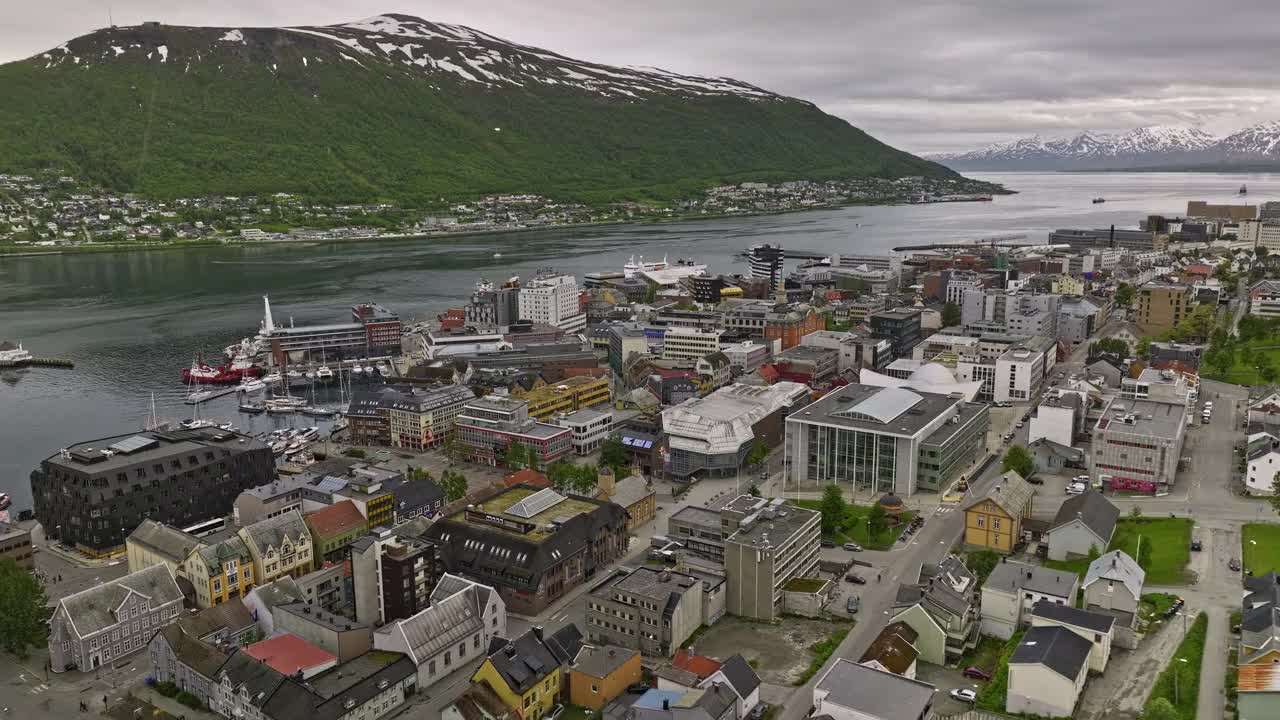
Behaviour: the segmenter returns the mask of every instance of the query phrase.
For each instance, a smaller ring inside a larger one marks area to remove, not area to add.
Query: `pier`
[[[74,368],[74,362],[68,359],[62,358],[52,358],[32,357],[27,359],[17,360],[0,359],[0,368],[43,367],[70,368]]]

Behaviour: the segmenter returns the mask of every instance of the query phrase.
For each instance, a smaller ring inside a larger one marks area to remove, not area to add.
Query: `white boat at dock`
[[[263,391],[267,388],[267,383],[262,379],[246,377],[241,382],[238,387],[239,392],[249,393]]]
[[[316,372],[316,377],[321,380],[329,380],[333,378],[334,374],[330,368],[327,366],[321,366]]]
[[[391,369],[387,363],[381,361],[377,363],[376,368],[377,372],[383,377],[389,377],[391,373]]]

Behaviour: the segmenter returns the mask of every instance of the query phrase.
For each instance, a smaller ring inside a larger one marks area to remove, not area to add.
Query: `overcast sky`
[[[108,5],[117,25],[133,25],[145,20],[224,27],[331,24],[392,11],[466,25],[524,44],[540,46],[572,57],[618,65],[652,65],[686,73],[737,78],[776,92],[808,99],[885,141],[913,152],[965,149],[1033,134],[1062,135],[1084,130],[1118,131],[1151,124],[1195,125],[1220,134],[1263,120],[1280,119],[1280,82],[1274,60],[1280,3],[1273,0],[986,0],[772,0],[440,0],[432,3],[419,0],[229,0],[58,0],[42,3],[2,0],[0,62],[31,56],[108,23]]]

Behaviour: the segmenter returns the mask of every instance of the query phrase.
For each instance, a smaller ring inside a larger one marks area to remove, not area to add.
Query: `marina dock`
[[[184,402],[188,405],[194,405],[201,402],[206,402],[213,399],[236,393],[239,389],[238,386],[233,385],[228,387],[220,387],[211,389],[207,391],[201,391],[211,393],[202,397],[198,400],[187,398]]]
[[[0,368],[43,367],[74,368],[74,362],[68,359],[62,358],[48,358],[32,357],[32,358],[21,360],[16,360],[0,359]]]

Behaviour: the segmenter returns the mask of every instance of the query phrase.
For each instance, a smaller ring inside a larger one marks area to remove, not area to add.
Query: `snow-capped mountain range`
[[[933,154],[926,157],[958,170],[1070,170],[1223,166],[1280,163],[1280,121],[1269,121],[1220,137],[1197,128],[1170,126],[1154,126],[1138,128],[1124,133],[1099,133],[1083,132],[1075,136],[1046,139],[1036,136],[998,144],[970,152]]]
[[[182,36],[182,45],[158,44],[146,26],[104,29],[31,58],[48,69],[71,65],[87,68],[99,64],[132,60],[183,66],[184,72],[208,71],[211,63],[221,70],[229,53],[260,57],[275,73],[283,69],[282,61],[302,66],[293,70],[305,71],[310,65],[337,57],[341,61],[385,71],[387,65],[429,80],[446,79],[482,86],[510,88],[548,86],[623,99],[641,100],[658,94],[691,97],[730,95],[757,101],[791,100],[738,80],[685,75],[653,67],[615,67],[569,58],[547,50],[521,45],[466,26],[434,22],[402,14],[385,14],[339,25],[272,28],[190,28],[163,26],[163,32]],[[288,43],[300,51],[284,58],[278,50]]]

